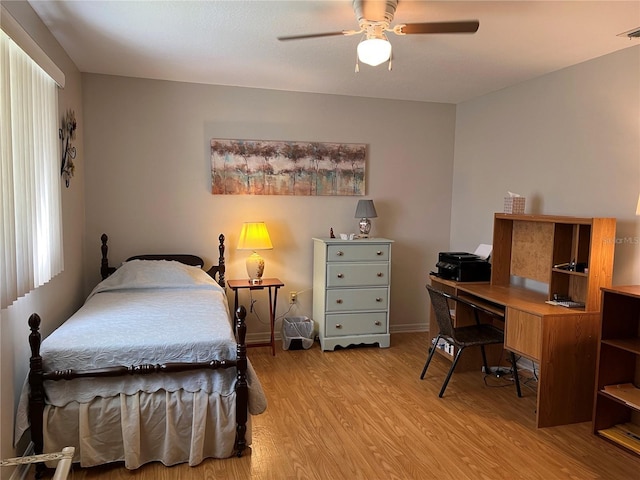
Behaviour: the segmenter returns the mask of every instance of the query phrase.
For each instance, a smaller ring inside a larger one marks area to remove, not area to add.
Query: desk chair
[[[501,318],[499,315],[470,301],[436,289],[426,284],[439,328],[439,332],[434,343],[430,348],[429,354],[420,377],[423,379],[437,347],[439,340],[443,339],[456,347],[457,352],[439,393],[439,397],[442,397],[463,351],[468,347],[480,346],[485,372],[489,372],[484,346],[494,344],[504,344],[504,331],[492,325],[480,323],[478,312],[482,312],[494,317]],[[466,304],[473,309],[476,325],[454,327],[453,321],[451,317],[449,301]],[[514,374],[515,383],[518,397],[522,397],[519,380],[514,352],[509,352]]]

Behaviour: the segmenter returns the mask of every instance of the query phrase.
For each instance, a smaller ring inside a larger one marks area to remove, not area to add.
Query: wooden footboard
[[[29,417],[35,454],[43,454],[43,428],[45,400],[44,389],[44,381],[70,380],[81,378],[115,377],[129,375],[142,375],[156,373],[171,373],[207,369],[211,370],[237,368],[235,389],[236,395],[236,436],[234,448],[234,454],[240,458],[245,450],[248,413],[247,353],[246,338],[246,309],[241,305],[236,311],[237,355],[235,359],[224,359],[205,362],[177,362],[158,364],[141,364],[129,366],[111,366],[97,369],[81,370],[70,369],[47,372],[43,371],[43,361],[40,355],[41,337],[40,331],[41,317],[35,313],[31,315],[28,321],[31,331],[29,338],[31,353],[28,381],[30,386],[29,403]],[[43,464],[36,464],[36,478],[40,478],[46,468]]]

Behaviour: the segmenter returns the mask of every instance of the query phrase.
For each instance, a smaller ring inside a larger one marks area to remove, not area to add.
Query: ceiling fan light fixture
[[[388,61],[391,55],[391,43],[385,38],[369,38],[362,41],[358,44],[357,51],[359,61],[360,61],[371,66],[376,66]]]

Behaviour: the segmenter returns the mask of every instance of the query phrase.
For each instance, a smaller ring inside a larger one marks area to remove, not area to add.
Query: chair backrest
[[[454,338],[454,328],[451,316],[449,303],[446,295],[441,291],[436,289],[429,285],[426,285],[429,294],[441,335],[452,338]]]

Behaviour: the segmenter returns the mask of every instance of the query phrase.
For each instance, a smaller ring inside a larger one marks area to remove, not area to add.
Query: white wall
[[[328,236],[331,227],[336,233],[357,231],[355,209],[358,197],[248,196],[211,195],[210,138],[251,139],[361,143],[368,144],[366,198],[373,198],[379,216],[373,220],[373,235],[395,239],[392,256],[391,325],[394,331],[427,328],[427,304],[424,286],[440,250],[448,248],[455,112],[454,105],[380,100],[159,81],[90,74],[83,74],[83,99],[86,127],[85,144],[87,160],[86,187],[87,226],[86,243],[87,292],[98,280],[100,234],[110,235],[110,259],[114,265],[131,255],[146,252],[190,252],[202,255],[209,265],[217,259],[217,236],[223,232],[227,239],[227,278],[246,278],[244,262],[248,253],[235,248],[242,221],[265,220],[275,248],[261,253],[266,262],[265,276],[279,277],[285,284],[276,313],[284,314],[289,290],[301,291],[298,308],[289,314],[311,316],[312,240],[313,236]],[[268,332],[267,295],[255,292],[260,321],[252,315],[248,320],[249,338]],[[240,300],[247,305],[246,290]]]
[[[15,302],[12,306],[0,312],[0,459],[23,453],[13,448],[13,434],[14,414],[19,393],[27,373],[30,353],[28,345],[29,329],[27,323],[28,317],[36,311],[42,318],[42,331],[45,336],[54,329],[80,305],[83,299],[83,280],[84,182],[83,116],[81,100],[81,78],[78,70],[44,25],[35,14],[27,2],[11,2],[2,0],[3,5],[66,75],[66,87],[59,91],[59,110],[61,119],[66,109],[74,109],[78,123],[77,137],[74,143],[77,149],[76,170],[69,189],[63,187],[62,197],[65,270],[47,284]],[[0,479],[9,478],[12,469],[4,468],[0,470]]]
[[[526,196],[526,213],[610,217],[618,218],[613,284],[640,284],[640,217],[634,216],[640,190],[640,45],[632,47],[458,105],[457,110],[451,229],[452,249],[469,249],[480,243],[491,243],[493,213],[503,211],[503,198],[509,190]]]

